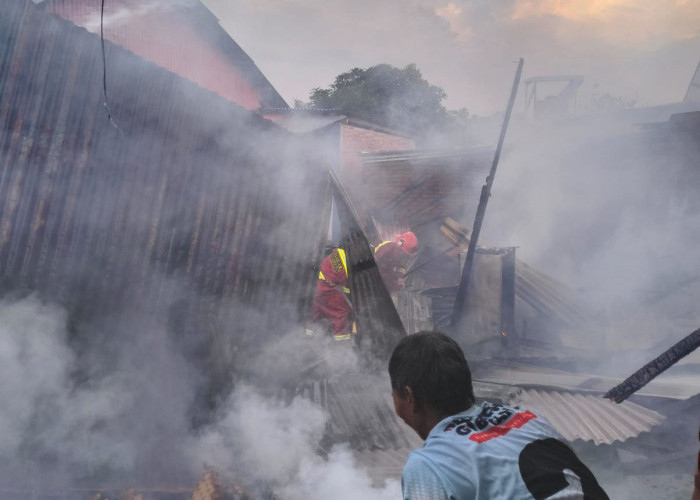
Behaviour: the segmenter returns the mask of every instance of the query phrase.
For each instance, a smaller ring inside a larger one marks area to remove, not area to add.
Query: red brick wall
[[[399,151],[415,149],[415,141],[411,139],[377,131],[367,129],[347,124],[341,124],[341,147],[342,175],[344,179],[351,183],[360,179],[362,162],[357,153],[364,152]]]

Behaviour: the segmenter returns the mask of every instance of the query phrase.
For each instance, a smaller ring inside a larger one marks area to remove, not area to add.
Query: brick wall
[[[341,126],[341,145],[342,175],[344,180],[353,183],[361,178],[362,162],[357,153],[364,152],[399,151],[415,149],[415,141],[411,139],[373,130],[371,130],[343,123]]]

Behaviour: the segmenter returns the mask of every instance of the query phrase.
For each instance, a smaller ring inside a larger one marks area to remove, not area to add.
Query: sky
[[[485,116],[505,109],[519,57],[525,59],[522,81],[530,77],[549,75],[582,75],[585,80],[578,93],[581,100],[605,93],[645,106],[681,101],[700,58],[700,1],[696,0],[402,0],[257,0],[253,1],[204,0],[205,5],[220,19],[221,24],[248,54],[291,106],[295,99],[306,101],[312,88],[329,86],[337,75],[354,67],[366,68],[383,62],[399,67],[415,62],[428,82],[443,88],[447,94],[445,104],[448,109],[466,108],[472,115]]]

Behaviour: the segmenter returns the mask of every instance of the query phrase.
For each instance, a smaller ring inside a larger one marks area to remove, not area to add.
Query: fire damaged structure
[[[314,278],[311,269],[320,249],[315,247],[323,218],[327,179],[315,172],[311,154],[298,143],[286,143],[287,135],[269,122],[108,42],[107,63],[111,71],[108,102],[113,121],[105,114],[99,37],[43,11],[30,2],[12,1],[3,16],[2,119],[2,249],[0,253],[4,289],[34,289],[71,301],[77,292],[96,307],[118,308],[124,301],[167,294],[163,283],[172,277],[189,281],[203,294],[232,296],[245,303],[257,303],[265,284],[274,281],[305,289]],[[297,206],[279,190],[299,181],[297,189],[311,190],[313,202]],[[276,149],[289,154],[283,158],[269,152]],[[299,217],[283,217],[300,209]],[[310,174],[296,181],[300,171]]]
[[[590,457],[613,490],[622,492],[641,477],[654,473],[671,488],[676,472],[691,470],[697,444],[679,436],[695,436],[698,412],[697,361],[689,361],[652,380],[683,356],[670,357],[669,345],[693,332],[677,344],[685,357],[697,348],[697,304],[698,268],[692,258],[681,274],[670,274],[674,267],[665,262],[653,268],[660,290],[644,300],[644,309],[657,333],[655,344],[645,349],[616,348],[614,334],[622,335],[623,317],[611,328],[581,296],[517,257],[515,247],[498,248],[480,241],[466,308],[467,326],[451,333],[460,339],[474,370],[476,397],[538,407],[583,456]],[[399,223],[416,231],[422,244],[420,257],[409,272],[413,279],[397,302],[404,323],[449,330],[459,278],[470,236],[469,223],[475,207],[464,204],[466,199],[476,203],[478,186],[488,171],[489,152],[477,148],[466,151],[418,151],[363,155],[370,217],[388,225]],[[588,164],[626,180],[629,190],[619,189],[617,197],[600,199],[624,213],[652,223],[696,220],[698,209],[696,201],[698,144],[696,103],[686,102],[653,109],[630,110],[615,116],[612,129],[594,134],[580,134],[596,123],[596,116],[560,122],[551,136],[537,137],[540,127],[522,131],[528,124],[520,123],[520,138],[509,150],[514,156],[527,140],[534,142],[538,162],[547,145],[557,140],[568,147],[553,148],[550,155],[579,179]],[[600,218],[594,209],[589,221],[601,225],[590,232],[602,241],[586,241],[586,233],[571,235],[570,247],[560,246],[582,260],[619,229],[614,218]],[[644,382],[631,384],[638,392],[622,405],[611,404],[606,395],[629,374],[619,369],[634,357],[648,361],[660,356],[639,373]],[[648,174],[655,189],[646,193],[643,204],[635,195],[634,184]],[[681,234],[681,241],[697,241],[697,225],[689,224]],[[675,333],[661,339],[669,326]],[[663,322],[670,312],[674,319]],[[646,172],[647,165],[659,166]]]
[[[185,74],[192,67],[172,64],[172,52],[147,51],[148,44],[122,45],[123,32],[111,27],[103,41],[84,12],[65,1],[8,0],[0,17],[0,286],[4,305],[28,299],[57,305],[65,315],[66,344],[54,354],[67,358],[62,380],[69,404],[64,408],[48,377],[41,377],[37,392],[18,391],[31,407],[20,415],[18,437],[0,448],[0,487],[5,498],[209,498],[277,498],[270,486],[246,468],[243,450],[234,446],[229,469],[204,468],[217,450],[209,432],[217,427],[249,434],[290,429],[264,412],[247,416],[252,428],[226,427],[227,397],[235,387],[259,382],[261,391],[294,407],[309,400],[327,413],[317,455],[329,457],[337,443],[344,443],[377,483],[398,477],[408,452],[420,444],[393,413],[383,369],[396,339],[422,329],[447,328],[470,235],[470,219],[494,148],[488,147],[449,151],[385,151],[365,154],[342,150],[337,137],[357,132],[359,144],[386,133],[365,125],[352,132],[350,119],[333,117],[303,136],[262,117],[287,106],[246,55],[228,39],[208,40],[233,59],[234,72],[225,57],[215,59],[229,86],[217,87],[216,79]],[[600,397],[624,375],[605,370],[603,351],[566,342],[580,334],[592,315],[563,285],[518,259],[515,247],[494,247],[483,242],[477,253],[466,330],[455,332],[473,362],[477,398],[539,407],[584,457],[602,455],[609,471],[641,476],[656,468],[672,469],[693,453],[656,440],[685,425],[698,404],[697,388],[652,381],[644,391],[615,407]],[[358,332],[353,351],[341,351],[303,334],[335,203],[340,243],[346,250]],[[686,163],[677,168],[692,174],[687,184],[697,186],[698,116],[689,112],[647,126],[636,139],[664,150],[675,147]],[[371,246],[387,236],[408,228],[418,235],[420,254],[407,273],[407,287],[391,297],[381,280]],[[114,409],[82,415],[76,397],[125,379],[136,396],[120,389],[109,393]],[[340,164],[351,165],[341,183],[316,139],[334,141]],[[179,21],[213,23],[212,17],[195,1]],[[571,360],[586,361],[598,355],[585,372],[570,370]],[[412,140],[394,135],[386,140],[412,148]],[[686,196],[683,209],[697,210],[695,198]],[[194,475],[186,460],[191,452],[199,468]],[[61,439],[45,431],[55,419]],[[206,450],[199,456],[191,451],[203,442]],[[281,440],[291,443],[296,434],[290,430]],[[686,313],[684,327],[697,319]],[[288,340],[293,349],[275,349]]]
[[[5,304],[31,296],[60,306],[66,313],[67,342],[76,356],[66,380],[74,392],[120,373],[121,345],[148,345],[157,331],[167,330],[167,342],[192,368],[172,366],[177,386],[169,397],[193,396],[185,403],[189,429],[196,429],[210,421],[217,404],[261,346],[302,323],[308,308],[327,225],[330,192],[326,166],[316,160],[310,147],[261,116],[105,40],[104,60],[100,37],[57,16],[31,1],[14,0],[5,3],[0,21],[0,284]],[[0,474],[3,490],[18,491],[17,496],[65,493],[64,498],[85,498],[88,489],[104,487],[105,471],[84,469],[79,481],[67,470],[79,457],[65,456],[69,447],[55,449],[38,433],[30,446],[2,450],[2,458],[23,457],[24,463],[41,464],[23,474],[9,465]],[[161,465],[166,458],[143,442],[144,448],[119,466],[122,484],[169,484],[178,472]],[[80,433],[116,425],[116,419],[97,420],[95,427],[81,428]],[[185,374],[193,368],[197,387],[191,391]],[[157,364],[157,350],[152,351],[143,362]],[[45,470],[63,470],[62,481]],[[126,358],[138,365],[136,351]],[[138,411],[147,412],[147,399]]]
[[[227,397],[238,383],[260,382],[263,391],[289,398],[303,393],[339,416],[354,396],[394,432],[382,446],[388,449],[407,443],[385,398],[366,399],[368,389],[376,390],[375,380],[354,372],[357,383],[340,382],[324,358],[312,358],[313,369],[295,371],[291,381],[267,370],[265,349],[288,336],[302,354],[315,351],[303,334],[331,215],[331,198],[335,198],[348,255],[359,331],[358,344],[373,368],[381,366],[404,327],[382,282],[363,228],[347,194],[309,138],[295,135],[263,118],[260,111],[280,97],[262,80],[256,92],[225,97],[161,66],[159,58],[146,59],[65,19],[85,19],[67,3],[13,0],[4,6],[0,27],[0,283],[3,305],[58,309],[58,330],[64,331],[65,345],[57,345],[55,379],[20,389],[28,403],[21,413],[5,417],[17,426],[18,435],[0,451],[8,467],[0,467],[0,487],[14,498],[116,498],[213,498],[217,495],[269,495],[264,485],[248,491],[248,477],[236,482],[230,470],[218,471],[232,484],[215,486],[217,473],[210,470],[193,492],[202,471],[191,473],[186,443],[209,432],[221,423]],[[325,445],[362,436],[355,449],[373,449],[379,441],[359,414],[344,423],[336,419],[327,427]],[[117,380],[115,408],[100,412],[80,400]],[[42,419],[52,412],[54,424]]]

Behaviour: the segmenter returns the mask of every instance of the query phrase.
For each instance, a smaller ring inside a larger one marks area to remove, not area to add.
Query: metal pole
[[[475,218],[474,226],[470,238],[466,259],[462,272],[460,282],[455,301],[450,325],[453,329],[459,325],[462,319],[466,301],[467,289],[472,265],[480,231],[484,216],[486,207],[497,168],[502,148],[517,92],[524,62],[523,58],[520,58],[507,108],[492,165],[484,186],[482,186],[481,195]]]

